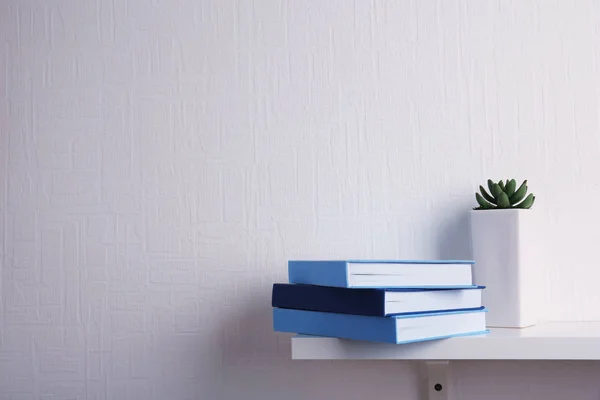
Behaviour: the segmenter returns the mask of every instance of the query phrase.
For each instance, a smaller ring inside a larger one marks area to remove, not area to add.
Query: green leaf
[[[484,209],[494,208],[494,206],[490,204],[478,193],[476,193],[476,200],[483,210]]]
[[[508,182],[506,185],[506,189],[505,191],[506,193],[509,197],[513,195],[516,189],[516,181],[513,179],[509,181]]]
[[[503,208],[508,208],[510,207],[510,203],[508,195],[506,193],[502,192],[499,197],[498,200],[498,208],[505,209]]]
[[[520,202],[525,196],[527,192],[527,180],[525,180],[521,185],[517,191],[509,198],[510,202],[510,204],[514,205]]]
[[[535,196],[531,193],[520,203],[516,206],[517,208],[528,209],[533,205],[535,198]]]
[[[502,191],[506,192],[505,186],[503,181],[501,179],[498,183],[498,184],[502,190]]]
[[[497,203],[496,199],[493,198],[483,187],[484,186],[479,186],[481,193],[485,199],[486,200],[491,203],[495,205]]]
[[[490,179],[488,179],[487,184],[488,184],[488,188],[490,192],[493,196],[493,188],[494,182]]]
[[[494,183],[492,189],[492,196],[493,194],[494,198],[499,199],[499,198],[502,192],[503,194],[504,192],[497,183]]]

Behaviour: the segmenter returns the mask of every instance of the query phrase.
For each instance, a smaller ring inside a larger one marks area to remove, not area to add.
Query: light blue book
[[[421,314],[403,315],[383,317],[330,313],[290,309],[273,308],[273,325],[275,331],[317,336],[333,337],[343,339],[401,344],[463,336],[477,335],[489,332],[486,327],[486,313],[488,309]]]
[[[288,277],[289,283],[352,288],[466,288],[473,287],[472,268],[474,261],[466,260],[289,260],[288,265]]]

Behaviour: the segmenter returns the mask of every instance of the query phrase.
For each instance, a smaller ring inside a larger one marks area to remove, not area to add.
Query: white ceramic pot
[[[474,283],[486,286],[482,293],[483,305],[489,309],[486,318],[488,327],[522,328],[536,324],[540,293],[538,289],[541,280],[539,272],[538,243],[535,209],[505,209],[501,210],[470,210],[471,243],[472,257],[475,262],[473,269]]]

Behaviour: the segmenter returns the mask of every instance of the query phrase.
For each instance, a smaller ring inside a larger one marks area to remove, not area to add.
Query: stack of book
[[[399,260],[297,261],[288,261],[288,283],[274,283],[272,293],[273,323],[274,331],[366,341],[394,343],[398,344],[486,333],[486,309],[482,304],[482,291],[485,287],[474,285],[472,275],[473,261],[425,260]]]

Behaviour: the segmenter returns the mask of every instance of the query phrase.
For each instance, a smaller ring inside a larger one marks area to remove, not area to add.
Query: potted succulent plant
[[[504,327],[521,328],[533,325],[537,322],[536,312],[538,308],[537,300],[539,296],[536,288],[539,283],[536,234],[536,226],[533,213],[531,209],[535,202],[535,197],[532,193],[528,194],[527,179],[518,186],[515,179],[494,182],[490,178],[487,183],[488,190],[481,186],[475,196],[478,206],[470,211],[471,244],[472,256],[475,262],[474,277],[477,284],[487,286],[483,293],[483,301],[488,308],[487,323],[489,327]]]

